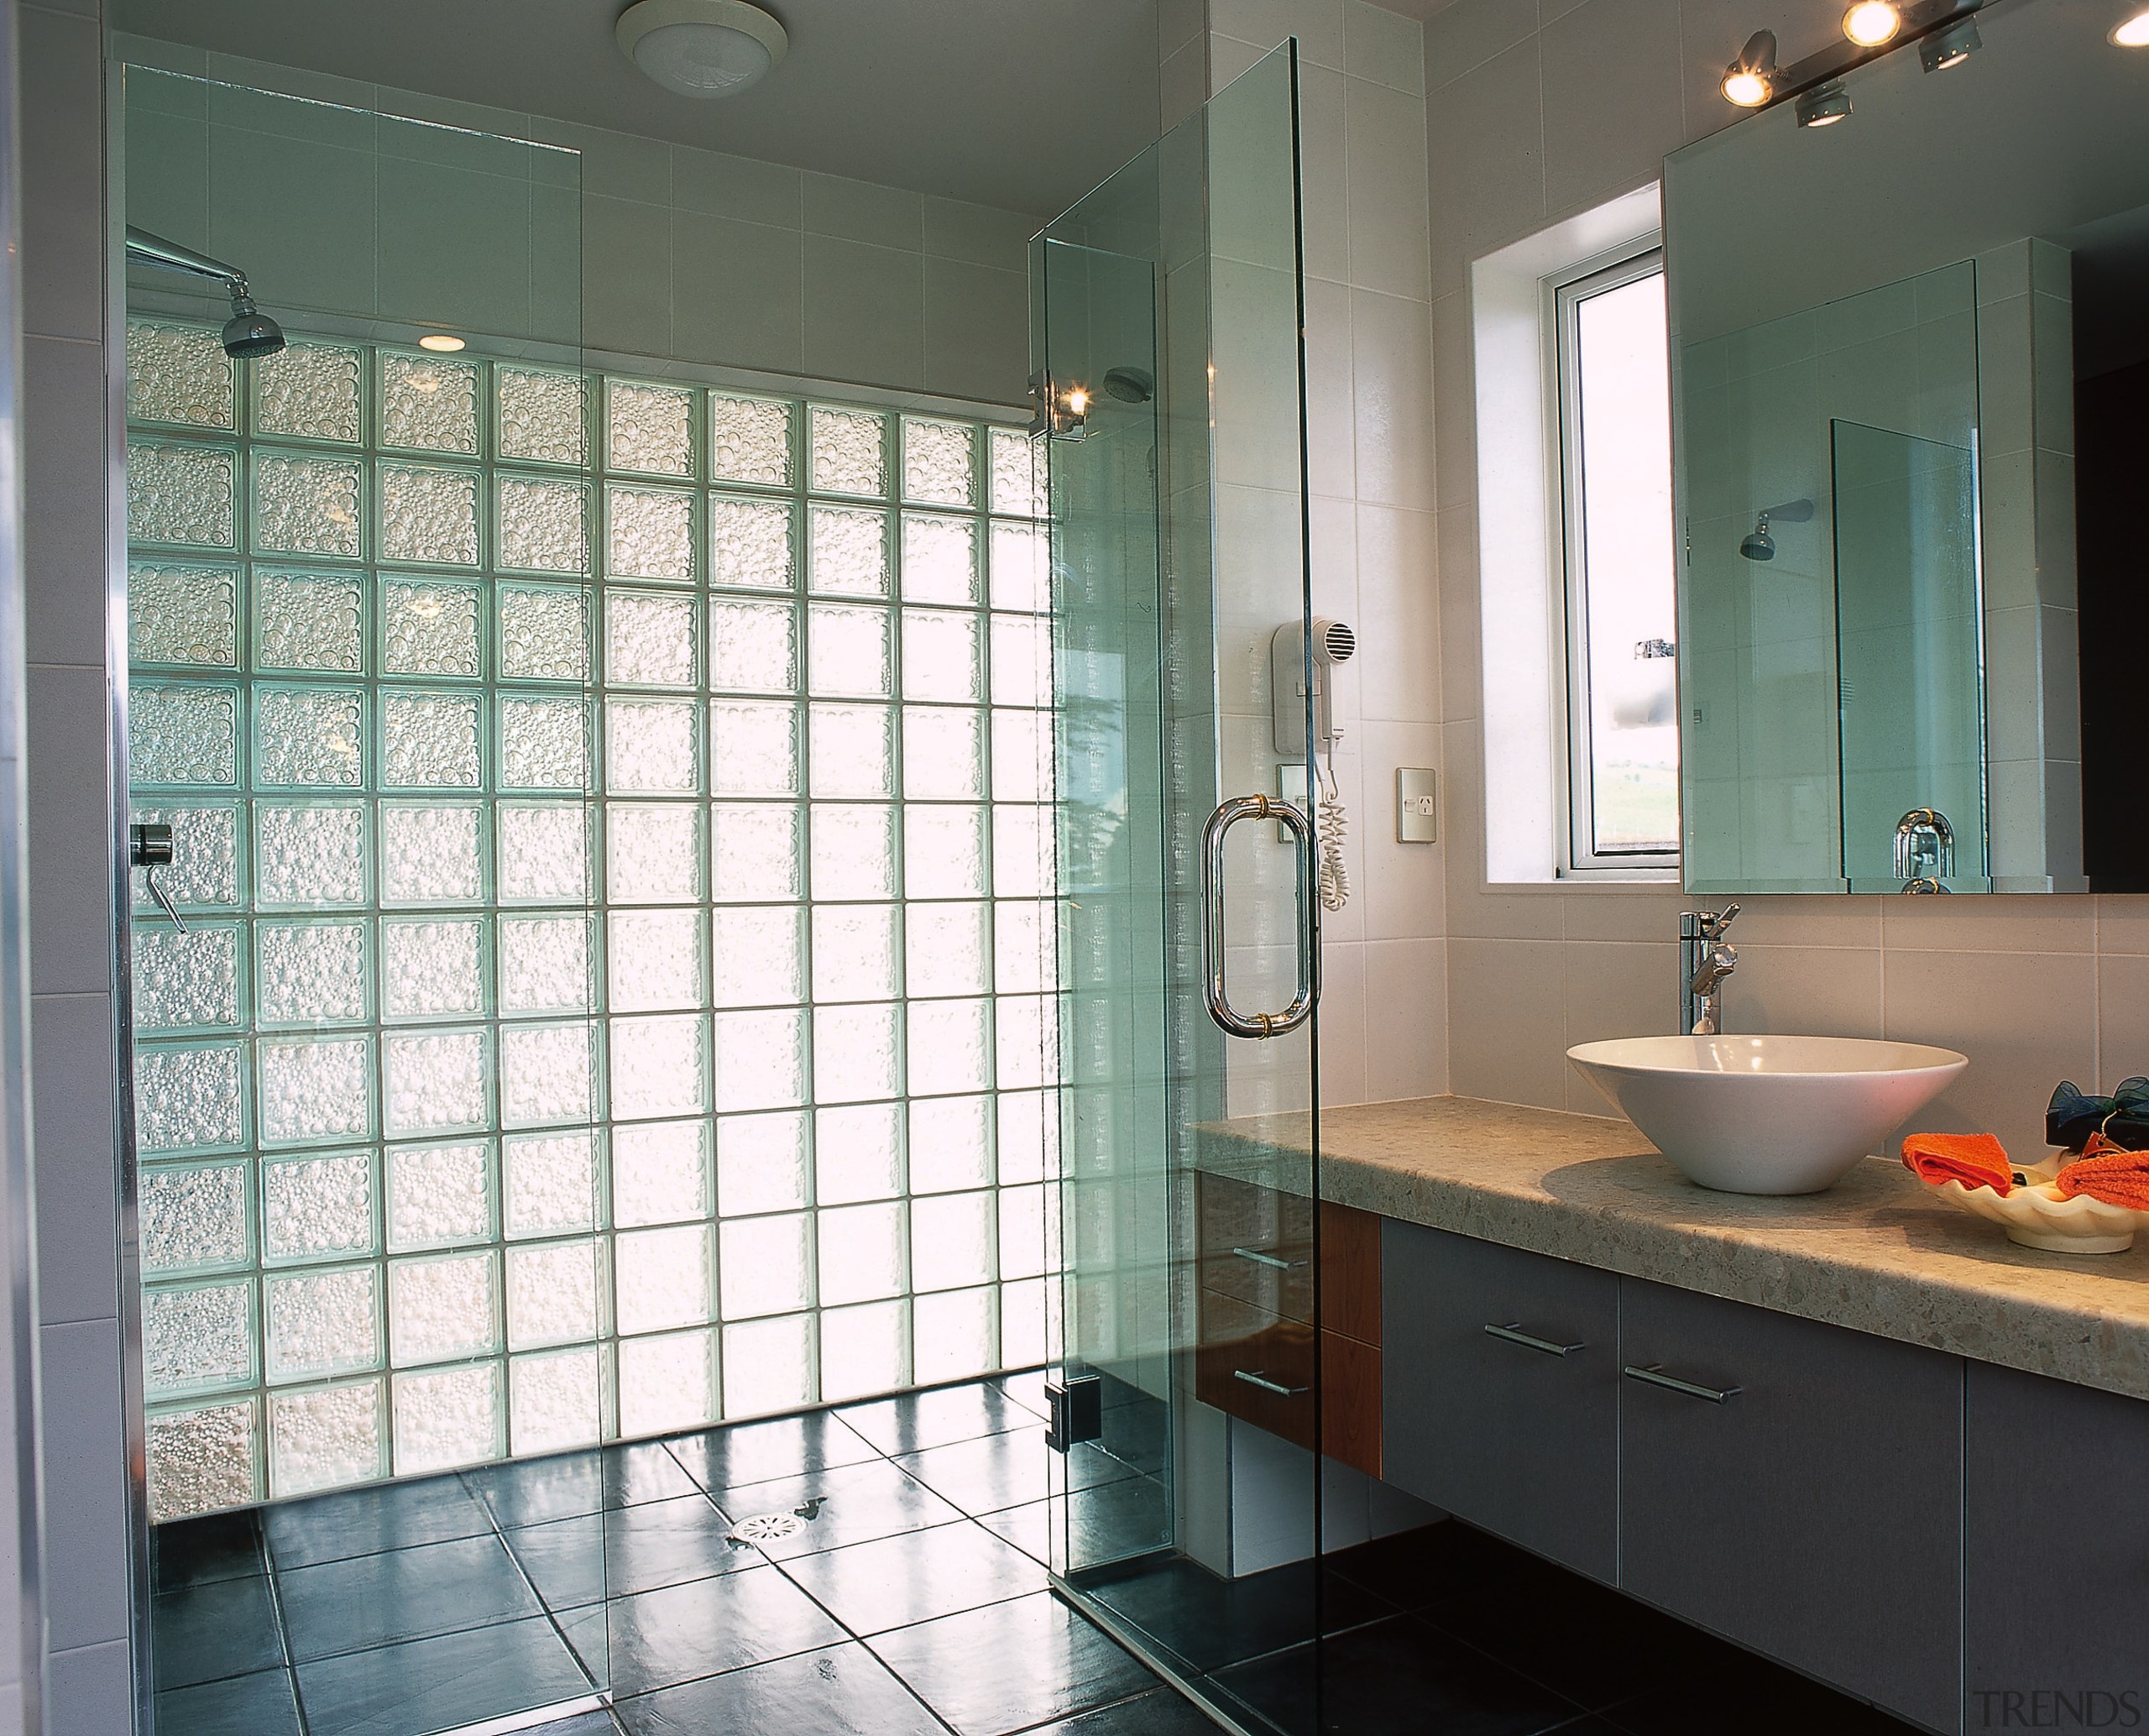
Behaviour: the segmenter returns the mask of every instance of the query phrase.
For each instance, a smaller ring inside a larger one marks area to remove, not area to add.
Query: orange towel
[[[1956,1179],[1969,1189],[1989,1185],[2002,1197],[2010,1193],[2016,1182],[2005,1148],[1997,1138],[1989,1134],[1966,1135],[1940,1133],[1911,1135],[1904,1141],[1901,1153],[1902,1163],[1927,1184],[1938,1185]]]
[[[2149,1211],[2149,1153],[2128,1152],[2100,1133],[2093,1133],[2087,1141],[2084,1156],[2060,1170],[2056,1183],[2064,1196],[2085,1195],[2110,1205]]]

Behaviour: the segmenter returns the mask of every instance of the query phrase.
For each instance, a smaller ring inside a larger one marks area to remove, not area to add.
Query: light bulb
[[[1728,66],[1721,86],[1723,96],[1735,106],[1757,108],[1770,100],[1776,67],[1777,42],[1773,32],[1765,29],[1755,32],[1747,41],[1736,59]]]
[[[1085,414],[1090,400],[1090,395],[1085,389],[1077,387],[1069,390],[1066,399],[1067,410],[1074,416],[1080,416]]]
[[[2110,35],[2110,40],[2117,45],[2132,48],[2149,47],[2149,7],[2142,7],[2115,27]]]
[[[418,339],[419,346],[426,350],[440,353],[452,353],[460,351],[465,348],[465,340],[452,334],[442,332],[428,332]]]
[[[1723,95],[1733,104],[1744,107],[1759,107],[1768,100],[1770,89],[1767,81],[1757,73],[1735,67],[1727,73],[1722,86]]]
[[[1899,7],[1890,0],[1859,0],[1846,11],[1843,22],[1843,34],[1850,42],[1862,47],[1878,47],[1894,39],[1902,25]]]

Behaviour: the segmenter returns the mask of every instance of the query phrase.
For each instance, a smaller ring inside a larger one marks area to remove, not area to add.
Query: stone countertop
[[[1321,1116],[1322,1198],[1390,1217],[2149,1400],[2149,1237],[2120,1256],[2053,1256],[2014,1245],[1997,1226],[1940,1200],[1896,1163],[1869,1158],[1828,1192],[1791,1198],[1708,1191],[1685,1179],[1629,1122],[1447,1096],[1325,1110]],[[1304,1194],[1310,1123],[1304,1113],[1213,1123],[1201,1130],[1200,1167]]]

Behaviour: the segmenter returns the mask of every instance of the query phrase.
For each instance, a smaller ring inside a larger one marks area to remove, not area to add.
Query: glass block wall
[[[1054,1058],[1049,583],[1030,442],[990,423],[315,338],[234,367],[207,327],[139,317],[129,325],[130,738],[134,819],[173,826],[178,859],[161,876],[190,924],[182,938],[134,880],[135,1087],[149,1480],[157,1518],[793,1408],[1042,1360]]]

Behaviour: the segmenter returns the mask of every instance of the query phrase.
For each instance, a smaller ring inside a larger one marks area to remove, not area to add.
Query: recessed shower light
[[[614,36],[623,54],[651,80],[675,94],[703,100],[730,97],[752,86],[783,59],[788,46],[786,29],[773,16],[744,0],[638,0],[617,19]]]
[[[1833,125],[1848,117],[1853,111],[1850,96],[1839,81],[1831,81],[1799,97],[1796,107],[1796,123],[1801,128],[1820,128]]]
[[[2110,33],[2109,39],[2116,45],[2132,48],[2149,47],[2149,5],[2139,8],[2115,26]]]
[[[1859,0],[1845,12],[1843,21],[1843,34],[1852,43],[1861,47],[1878,47],[1891,40],[1901,30],[1902,21],[1900,8],[1890,0]]]
[[[1983,45],[1974,18],[1964,18],[1953,25],[1922,39],[1918,45],[1922,64],[1927,73],[1948,70],[1963,63]]]
[[[463,350],[466,346],[466,341],[460,337],[443,332],[427,332],[418,339],[419,347],[428,351],[441,353],[452,353]]]
[[[1765,29],[1756,32],[1748,41],[1737,58],[1727,69],[1720,88],[1727,100],[1741,107],[1756,107],[1769,101],[1776,66],[1777,42],[1773,32]]]

